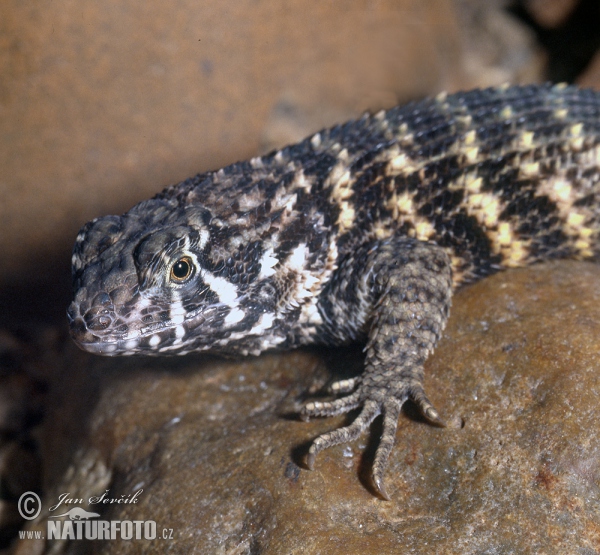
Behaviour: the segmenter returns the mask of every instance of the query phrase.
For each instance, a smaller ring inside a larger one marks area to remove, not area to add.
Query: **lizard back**
[[[340,298],[336,280],[349,279],[339,268],[350,265],[362,245],[399,236],[433,242],[447,250],[451,259],[454,288],[500,269],[556,257],[597,258],[598,252],[600,133],[600,94],[567,86],[534,85],[525,87],[504,87],[447,95],[416,102],[324,130],[299,143],[267,155],[190,178],[141,203],[122,216],[105,217],[84,226],[76,241],[73,257],[75,301],[70,310],[73,332],[80,345],[101,353],[169,353],[208,350],[257,353],[267,348],[319,341],[337,343],[362,337],[368,317],[361,308],[367,285],[355,284],[346,288],[347,298]],[[191,288],[181,281],[165,282],[174,253],[182,259],[185,251],[197,279]],[[349,319],[338,331],[333,317]]]

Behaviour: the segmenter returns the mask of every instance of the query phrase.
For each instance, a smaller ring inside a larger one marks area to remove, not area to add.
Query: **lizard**
[[[366,348],[362,375],[331,384],[332,400],[308,401],[301,411],[301,418],[336,415],[359,409],[353,422],[313,439],[305,464],[313,469],[316,455],[324,449],[356,439],[381,415],[382,429],[370,475],[377,495],[390,499],[383,480],[403,404],[410,398],[429,422],[443,426],[444,421],[424,391],[424,365],[441,336],[449,316],[454,291],[501,269],[518,267],[553,258],[598,259],[600,221],[600,93],[571,86],[546,84],[487,88],[427,98],[321,130],[297,144],[185,180],[140,203],[121,216],[105,216],[85,224],[76,238],[72,258],[74,298],[67,311],[72,337],[83,350],[102,355],[169,355],[202,351],[234,355],[257,355],[269,349],[288,349],[309,344],[342,345],[361,341]]]

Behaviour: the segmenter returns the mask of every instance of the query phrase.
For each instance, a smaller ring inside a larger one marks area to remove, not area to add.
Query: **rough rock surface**
[[[600,298],[600,268],[586,263],[562,262],[499,274],[458,293],[447,332],[427,369],[427,391],[449,423],[445,430],[425,424],[410,407],[403,413],[386,481],[393,501],[385,502],[371,495],[367,475],[378,427],[349,447],[334,448],[319,455],[314,472],[301,468],[302,456],[310,438],[339,424],[340,420],[316,420],[306,424],[289,417],[301,399],[334,373],[359,371],[355,349],[274,354],[231,362],[201,357],[111,360],[93,357],[69,349],[61,376],[52,393],[46,435],[54,463],[46,469],[46,507],[63,492],[85,499],[109,489],[112,498],[142,490],[138,504],[83,508],[100,512],[105,519],[156,520],[159,529],[172,529],[175,540],[168,544],[169,553],[375,553],[433,553],[577,553],[591,555],[600,551],[600,446],[596,437],[600,424],[600,322],[597,309]],[[164,542],[71,543],[53,547],[58,553],[92,553],[164,553],[168,545]]]

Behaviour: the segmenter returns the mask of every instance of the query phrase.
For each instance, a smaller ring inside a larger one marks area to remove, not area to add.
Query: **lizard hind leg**
[[[317,453],[329,447],[351,441],[359,436],[378,415],[383,414],[383,432],[376,450],[372,473],[373,486],[384,499],[389,499],[383,479],[389,456],[394,446],[398,420],[401,409],[406,400],[411,399],[427,419],[438,426],[444,424],[437,411],[427,397],[423,388],[424,362],[433,350],[445,326],[449,313],[452,291],[452,281],[450,260],[445,250],[434,244],[405,238],[396,238],[379,244],[371,250],[373,256],[368,265],[372,312],[369,336],[366,348],[365,369],[360,379],[333,389],[344,393],[356,384],[354,392],[333,401],[307,403],[302,412],[302,417],[338,415],[362,406],[361,412],[350,425],[321,435],[315,439],[308,452],[307,463],[311,469]]]

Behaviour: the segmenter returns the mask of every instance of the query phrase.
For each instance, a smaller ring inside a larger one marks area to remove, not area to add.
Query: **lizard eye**
[[[183,257],[178,260],[171,266],[170,275],[170,280],[171,282],[180,284],[183,283],[191,278],[195,272],[195,267],[190,257]]]

